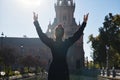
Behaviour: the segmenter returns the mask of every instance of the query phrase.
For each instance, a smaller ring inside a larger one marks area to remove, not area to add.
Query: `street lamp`
[[[108,52],[109,48],[110,47],[106,45],[106,68],[110,67],[109,66],[109,61],[108,63],[109,56]]]
[[[86,57],[86,66],[88,70],[88,57]]]
[[[3,47],[3,39],[4,33],[2,31],[1,36],[1,50]]]
[[[107,53],[106,58],[106,72],[107,74],[105,75],[110,76],[109,65],[109,61],[108,61],[109,59],[109,55],[108,50],[109,52],[109,46],[106,45],[106,55]]]

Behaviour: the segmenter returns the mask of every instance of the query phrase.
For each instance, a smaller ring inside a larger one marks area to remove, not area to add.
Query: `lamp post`
[[[110,46],[106,45],[106,55],[107,53],[106,58],[106,72],[107,74],[105,75],[110,76],[109,65],[109,55],[108,50],[109,52],[109,47]]]
[[[22,43],[20,46],[20,52],[22,57],[23,57],[24,49],[24,47]],[[25,66],[21,65],[20,70],[21,74],[25,73],[24,72],[24,67]]]
[[[4,33],[2,31],[1,36],[1,50],[3,47],[3,39]]]
[[[86,57],[86,68],[88,69],[89,68],[88,65],[88,57]]]
[[[110,67],[109,66],[109,62],[108,59],[109,61],[109,56],[108,49],[109,51],[109,46],[106,45],[106,68]]]

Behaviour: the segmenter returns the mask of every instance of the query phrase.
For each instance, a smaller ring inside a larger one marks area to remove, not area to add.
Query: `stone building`
[[[64,28],[65,33],[64,35],[64,39],[66,39],[71,36],[77,31],[80,26],[80,24],[77,25],[77,24],[74,17],[75,6],[75,2],[74,4],[73,0],[57,0],[57,3],[55,3],[55,11],[56,15],[54,19],[54,22],[53,23],[49,23],[48,28],[46,34],[49,37],[54,39],[54,31],[56,27],[58,24],[62,24]],[[36,54],[36,56],[40,56],[40,58],[41,60],[46,62],[46,66],[52,59],[52,58],[51,54],[50,49],[41,42],[40,39],[36,38],[23,38],[7,37],[1,37],[0,40],[0,44],[4,46],[2,47],[10,47],[15,49],[17,54],[18,53],[25,55],[27,54],[31,54],[35,56]],[[78,41],[71,46],[68,52],[67,59],[69,67],[69,68],[71,71],[79,69],[84,67],[84,58],[83,41],[83,35]]]

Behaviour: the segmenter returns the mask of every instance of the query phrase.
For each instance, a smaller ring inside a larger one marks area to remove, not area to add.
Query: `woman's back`
[[[52,44],[51,49],[51,50],[53,58],[51,65],[49,69],[48,80],[69,80],[69,72],[67,63],[66,59],[67,53],[69,47],[67,47],[66,43],[63,41],[56,41]]]
[[[38,14],[37,16],[34,12],[34,24],[36,28],[38,34],[42,42],[46,44],[51,50],[53,58],[52,62],[49,69],[48,76],[48,80],[69,80],[69,74],[67,62],[66,60],[67,52],[70,46],[74,44],[83,34],[83,31],[86,25],[87,20],[88,16],[88,13],[85,17],[84,15],[84,21],[83,23],[76,33],[71,37],[70,37],[64,41],[62,41],[62,38],[64,34],[64,30],[62,26],[60,24],[56,29],[55,33],[56,39],[56,41],[55,41],[52,39],[47,37],[42,31],[37,20],[38,18]]]

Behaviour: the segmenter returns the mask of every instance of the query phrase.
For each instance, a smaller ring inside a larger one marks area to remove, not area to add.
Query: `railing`
[[[101,72],[100,76],[98,77],[102,79],[101,80],[107,79],[109,80],[113,79],[111,80],[120,80],[120,70],[116,70],[114,69],[110,70],[106,69],[102,69]]]

